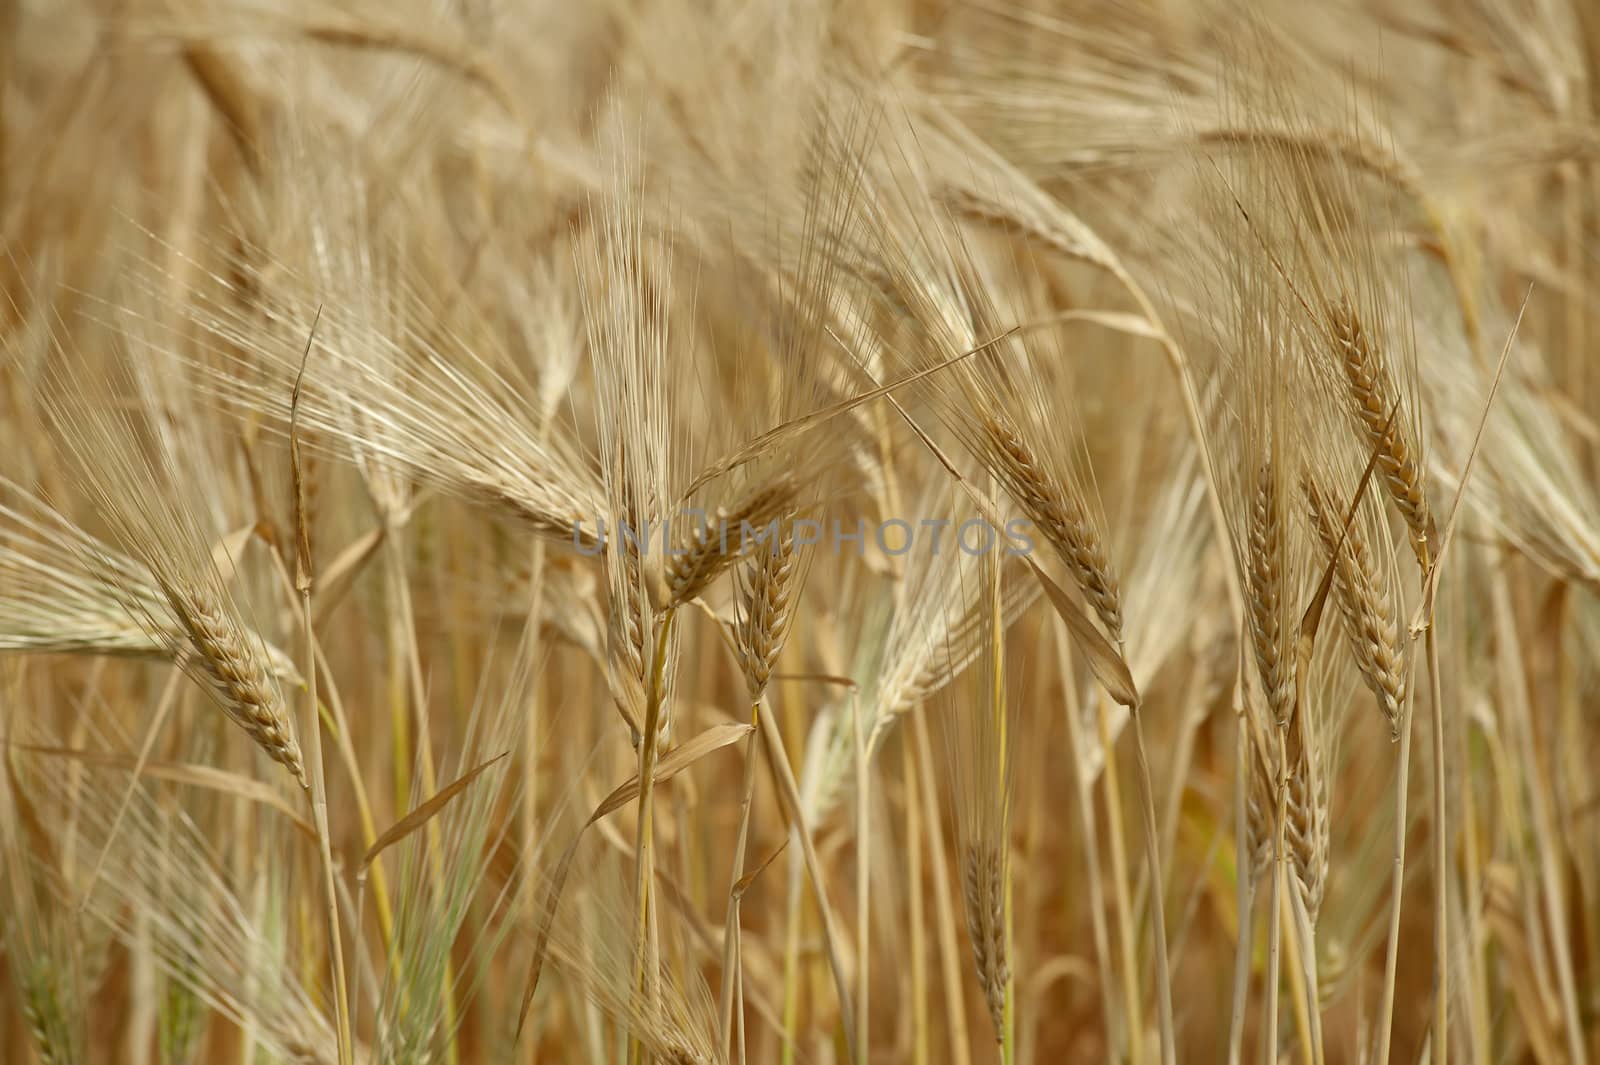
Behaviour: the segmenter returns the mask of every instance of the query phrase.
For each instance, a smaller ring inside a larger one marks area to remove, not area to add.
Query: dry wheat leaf
[[[378,837],[363,857],[359,867],[363,871],[368,868],[381,852],[420,828],[440,812],[454,798],[486,770],[508,756],[510,752],[506,751],[483,762],[446,785],[403,817]]]
[[[294,808],[278,789],[262,781],[203,764],[146,761],[141,769],[137,758],[108,752],[46,745],[15,744],[13,748],[32,754],[69,759],[91,765],[131,771],[139,768],[140,775],[228,794],[270,807],[282,814],[307,838],[315,839],[315,829]]]

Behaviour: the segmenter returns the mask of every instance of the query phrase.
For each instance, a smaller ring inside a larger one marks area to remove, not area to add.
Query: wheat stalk
[[[735,996],[742,997],[743,960],[740,950],[740,882],[744,874],[756,779],[757,749],[760,707],[772,675],[772,671],[786,641],[802,577],[803,558],[797,548],[791,519],[781,538],[756,556],[740,586],[742,613],[735,628],[735,650],[743,672],[751,710],[752,730],[744,749],[745,764],[739,823],[730,875],[728,915],[725,932],[719,1018],[719,1044],[725,1058],[731,1055]]]

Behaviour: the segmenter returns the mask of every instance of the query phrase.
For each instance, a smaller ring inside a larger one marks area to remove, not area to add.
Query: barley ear
[[[1373,552],[1357,522],[1345,529],[1341,545],[1340,520],[1309,474],[1301,479],[1311,522],[1320,543],[1334,561],[1334,592],[1345,626],[1352,656],[1362,677],[1375,697],[1394,738],[1398,737],[1400,715],[1406,692],[1403,653],[1394,610],[1380,578]]]
[[[1347,383],[1347,393],[1365,437],[1368,450],[1376,450],[1383,483],[1406,522],[1412,548],[1420,564],[1426,571],[1436,550],[1437,532],[1425,491],[1425,473],[1421,460],[1421,451],[1403,419],[1394,416],[1398,398],[1393,376],[1354,308],[1347,300],[1339,299],[1328,305],[1327,319],[1334,346]]]

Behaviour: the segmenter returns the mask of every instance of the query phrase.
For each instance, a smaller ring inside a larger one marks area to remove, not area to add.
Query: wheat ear
[[[1006,1029],[1004,1019],[1006,988],[1010,975],[1005,929],[1005,889],[1004,858],[997,846],[975,842],[966,848],[963,878],[963,895],[969,936],[974,954],[977,975],[998,1041]]]
[[[1329,795],[1320,736],[1314,724],[1314,713],[1298,714],[1288,730],[1288,761],[1285,832],[1290,861],[1301,901],[1313,925],[1320,910],[1327,879],[1330,846]]]
[[[1247,542],[1246,577],[1247,589],[1246,610],[1253,652],[1268,706],[1277,724],[1287,723],[1293,707],[1293,681],[1290,662],[1283,647],[1281,613],[1284,572],[1284,529],[1278,487],[1271,461],[1261,463],[1251,501]]]
[[[303,787],[308,786],[300,748],[295,740],[282,699],[270,681],[267,665],[258,645],[247,636],[208,591],[196,584],[177,585],[158,578],[163,594],[193,647],[178,651],[178,664],[205,684],[227,716],[273,759],[288,769]]]
[[[1086,598],[1090,601],[1113,643],[1121,645],[1123,625],[1119,583],[1099,534],[1088,517],[1089,511],[1050,475],[1010,422],[995,414],[984,414],[981,423],[988,442],[1001,462],[1005,485],[1063,559]]]
[[[1382,481],[1405,520],[1414,553],[1424,570],[1429,566],[1437,533],[1425,492],[1421,453],[1400,418],[1394,417],[1398,395],[1392,376],[1350,302],[1340,299],[1328,307],[1329,327],[1355,410],[1365,435],[1368,450],[1377,452]]]
[[[1341,529],[1341,522],[1310,477],[1301,479],[1313,527],[1324,549],[1335,562],[1334,592],[1347,629],[1351,651],[1362,677],[1378,701],[1393,738],[1397,739],[1406,683],[1397,624],[1390,600],[1381,584],[1372,552],[1357,524]]]
[[[714,523],[698,529],[688,549],[671,558],[666,567],[667,592],[670,606],[682,605],[698,596],[750,546],[746,541],[759,546],[769,534],[770,523],[793,503],[798,487],[792,476],[780,475],[754,488],[730,507],[717,509]],[[744,535],[747,528],[753,535]]]
[[[753,562],[744,600],[737,650],[751,701],[756,704],[762,698],[770,680],[773,668],[787,638],[798,583],[800,560],[791,526],[769,550],[762,551]]]

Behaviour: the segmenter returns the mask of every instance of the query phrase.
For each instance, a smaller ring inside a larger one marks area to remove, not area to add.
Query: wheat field
[[[1600,9],[1586,0],[265,0],[0,0],[0,1061],[7,1063],[814,1065],[1248,1062],[1565,1063],[1600,1061],[1600,272]]]

